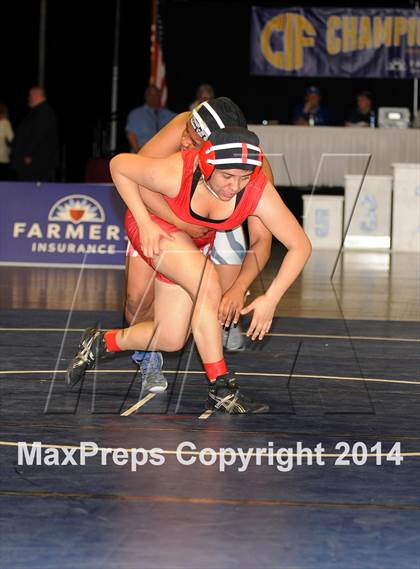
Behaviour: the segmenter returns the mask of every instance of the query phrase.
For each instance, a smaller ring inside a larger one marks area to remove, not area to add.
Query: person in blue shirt
[[[175,116],[175,113],[161,106],[161,92],[156,86],[150,85],[145,91],[144,100],[144,104],[130,111],[125,128],[131,151],[136,153],[164,126]]]
[[[315,86],[311,86],[306,89],[304,101],[302,104],[295,107],[293,118],[293,124],[300,126],[327,126],[329,123],[329,114],[327,108],[321,104],[321,94],[319,88]]]

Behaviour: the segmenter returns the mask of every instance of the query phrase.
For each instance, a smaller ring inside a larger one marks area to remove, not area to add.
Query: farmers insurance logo
[[[85,195],[76,194],[62,198],[55,203],[51,209],[48,216],[48,221],[59,221],[61,222],[70,221],[74,223],[87,222],[99,222],[103,223],[105,220],[105,216],[103,208],[97,201],[90,197]]]
[[[112,255],[118,252],[121,235],[121,228],[117,225],[105,224],[106,217],[103,206],[96,200],[89,196],[81,194],[73,194],[64,197],[55,202],[49,211],[47,220],[43,222],[32,222],[16,221],[13,225],[13,239],[26,239],[30,246],[30,252],[35,253],[76,255],[91,254],[103,254]]]

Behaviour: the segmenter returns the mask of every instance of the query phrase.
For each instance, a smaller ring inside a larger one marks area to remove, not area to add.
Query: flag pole
[[[413,83],[413,106],[412,125],[416,121],[416,117],[418,108],[418,78],[414,78]],[[420,11],[419,10],[419,3],[417,0],[414,7],[416,12]]]
[[[166,69],[163,51],[163,26],[161,16],[161,7],[160,0],[152,0],[151,33],[151,61],[149,81],[149,85],[154,85],[161,91],[161,105],[165,108],[167,99],[166,74]]]
[[[151,32],[151,45],[150,52],[151,56],[150,69],[149,85],[156,85],[156,77],[157,61],[158,53],[156,48],[157,46],[156,40],[157,34],[157,0],[152,0],[152,9]]]
[[[115,154],[117,146],[117,119],[118,97],[118,85],[119,63],[119,45],[120,23],[120,0],[116,0],[115,24],[114,35],[114,49],[113,56],[112,79],[111,108],[110,135],[109,151],[111,155]]]
[[[45,61],[46,29],[47,2],[48,0],[40,0],[40,5],[39,36],[38,55],[38,84],[41,88],[45,86]]]

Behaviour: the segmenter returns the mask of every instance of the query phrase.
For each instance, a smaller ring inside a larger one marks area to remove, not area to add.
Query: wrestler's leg
[[[141,321],[153,319],[154,288],[152,284],[154,273],[153,269],[137,254],[137,256],[127,256],[126,266],[127,280],[127,294],[125,312],[126,319],[130,323],[135,323]],[[231,287],[237,278],[241,269],[242,262],[246,254],[246,244],[243,230],[241,227],[228,232],[217,232],[211,258],[218,272],[223,294]]]
[[[154,321],[141,322],[118,332],[116,339],[118,346],[121,350],[137,349],[144,350],[162,350],[170,352],[182,349],[189,334],[191,311],[193,304],[189,295],[182,287],[155,279],[155,317]]]
[[[217,316],[217,310],[221,296],[221,289],[217,274],[212,264],[206,259],[187,235],[180,232],[173,234],[174,241],[165,241],[164,250],[160,256],[154,260],[154,264],[162,274],[182,287],[195,307],[191,323],[198,351],[204,362],[211,362],[221,360],[223,356],[221,336],[221,329]],[[180,308],[171,309],[172,297],[167,303],[161,293],[159,303],[163,302],[159,307],[155,306],[155,325],[157,333],[151,342],[155,326],[151,322],[137,324],[129,328],[118,332],[115,339],[120,349],[151,349],[169,351],[180,349],[180,338],[177,332],[178,324],[177,320],[180,316],[183,324],[181,328],[184,335],[184,312],[181,317]],[[158,282],[155,289],[160,291],[162,283]],[[173,319],[174,313],[176,317],[175,323]],[[182,310],[186,307],[184,303]]]
[[[173,292],[168,291],[164,283],[157,282],[156,289],[159,304],[155,308],[155,321],[140,323],[125,329],[105,332],[95,329],[90,329],[85,332],[78,352],[67,369],[66,380],[72,386],[81,380],[86,370],[92,368],[98,360],[110,353],[125,350],[154,348],[168,351],[179,350],[185,343],[188,333],[191,311],[193,309],[191,325],[196,343],[209,381],[208,396],[208,405],[213,409],[230,413],[258,413],[267,411],[269,407],[243,396],[238,389],[236,377],[229,373],[223,356],[222,333],[217,314],[221,296],[221,289],[218,277],[213,265],[197,248],[189,236],[182,233],[175,233],[173,241],[162,240],[163,251],[160,256],[154,259],[155,266],[164,276],[178,283]]]
[[[242,263],[246,255],[247,249],[245,237],[242,227],[238,227],[233,230],[224,232],[217,232],[211,255],[211,259],[217,269],[222,287],[223,294],[230,288],[235,281],[241,269]]]
[[[140,321],[153,320],[154,285],[155,271],[146,263],[142,257],[138,256],[126,256],[126,273],[127,287],[125,309],[125,318],[130,325]]]
[[[236,280],[240,272],[242,265],[224,264],[214,264],[215,268],[218,274],[223,294],[228,290],[229,290]]]
[[[220,279],[223,294],[230,289],[238,277],[244,259],[246,255],[247,249],[245,237],[242,227],[239,227],[233,230],[225,232],[217,232],[215,241],[212,252],[211,259],[214,263]],[[225,348],[229,351],[241,351],[245,348],[241,326],[237,325],[224,329],[223,340]]]
[[[153,259],[154,265],[164,277],[177,284],[173,285],[174,293],[166,300],[163,290],[171,290],[162,287],[156,278],[155,287],[161,292],[159,300],[163,305],[155,309],[155,320],[142,322],[127,328],[107,332],[103,335],[107,352],[137,349],[143,350],[154,349],[173,351],[181,348],[186,339],[186,323],[191,317],[191,307],[195,306],[191,324],[195,334],[198,349],[204,360],[222,359],[221,328],[216,317],[221,295],[221,290],[216,271],[211,263],[201,252],[188,235],[179,232],[173,234],[173,241],[162,240],[160,255]],[[90,362],[86,360],[86,365],[80,365],[80,372],[89,369]],[[83,359],[83,342],[76,358]],[[79,372],[78,365],[74,371]],[[180,302],[174,302],[178,297]],[[180,329],[182,334],[177,333]],[[185,298],[189,299],[187,304]]]
[[[154,284],[156,273],[152,267],[144,260],[129,242],[127,249],[126,266],[126,280],[127,284],[126,291],[125,318],[130,325],[143,321],[148,321],[153,320],[154,294]],[[131,356],[133,361],[138,367],[141,381],[144,391],[161,392],[166,390],[167,386],[167,380],[162,372],[163,360],[163,355],[159,352],[137,350]]]
[[[223,355],[222,332],[218,319],[218,309],[221,298],[221,288],[217,273],[212,263],[200,253],[188,235],[176,232],[174,241],[165,241],[165,251],[154,263],[158,270],[166,277],[178,283],[179,287],[157,281],[156,288],[155,323],[155,333],[152,343],[154,349],[179,350],[187,340],[189,317],[193,309],[191,325],[195,341],[208,378],[208,405],[211,409],[235,414],[268,412],[268,406],[243,396],[238,387],[237,379],[234,374],[229,373]],[[114,337],[119,347],[123,349],[132,348],[150,337],[150,330],[139,324],[119,333]],[[173,286],[173,292],[167,289]]]

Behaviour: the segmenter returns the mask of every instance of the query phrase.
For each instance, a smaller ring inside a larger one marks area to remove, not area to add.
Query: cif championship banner
[[[125,205],[112,185],[65,184],[0,182],[0,198],[2,205],[0,212],[0,264],[12,264],[99,266],[124,266],[126,242],[124,226]]]
[[[252,7],[250,73],[257,75],[339,77],[412,78],[420,77],[420,11],[399,9],[303,8],[287,8],[283,9]]]

